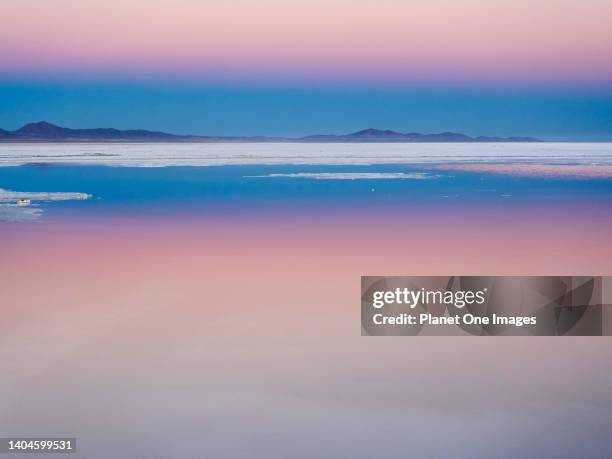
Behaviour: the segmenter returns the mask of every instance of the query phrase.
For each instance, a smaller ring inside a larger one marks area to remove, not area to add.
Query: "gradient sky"
[[[175,132],[225,135],[256,134],[299,135],[317,132],[344,132],[372,126],[407,131],[459,130],[469,134],[534,135],[556,139],[612,139],[612,2],[605,0],[494,0],[418,0],[414,1],[312,0],[223,0],[127,0],[111,2],[102,0],[5,0],[0,17],[0,127],[13,130],[25,122],[42,119],[74,127],[113,126],[121,128],[141,127]]]

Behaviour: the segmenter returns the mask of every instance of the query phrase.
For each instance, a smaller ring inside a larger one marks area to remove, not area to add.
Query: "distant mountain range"
[[[538,142],[542,140],[530,137],[488,137],[484,136],[474,137],[459,133],[446,132],[435,134],[411,133],[401,133],[390,130],[380,130],[371,128],[349,134],[341,135],[312,135],[298,139],[299,141],[308,142]]]
[[[111,128],[72,129],[54,125],[44,121],[27,124],[13,132],[0,129],[0,142],[288,142],[311,143],[336,142],[394,142],[398,143],[435,142],[537,142],[542,140],[530,137],[471,137],[460,133],[446,132],[435,134],[409,133],[401,133],[389,130],[367,129],[345,135],[314,135],[296,138],[258,136],[254,137],[232,137],[214,136],[176,135],[157,131],[139,130],[120,130]]]

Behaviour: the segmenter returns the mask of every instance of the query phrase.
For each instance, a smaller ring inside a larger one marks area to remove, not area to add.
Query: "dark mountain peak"
[[[26,124],[14,132],[19,133],[27,134],[42,133],[57,132],[65,129],[48,122],[44,121],[40,121]]]
[[[402,136],[402,134],[391,130],[381,130],[373,128],[366,129],[349,134],[350,136],[357,137],[377,137],[398,136]]]
[[[60,127],[45,121],[39,121],[41,122],[30,123],[23,126],[19,129],[12,132],[13,136],[17,138],[37,140],[37,139],[46,140],[55,140],[67,137],[72,130],[67,128]]]
[[[12,132],[8,132],[4,135],[0,134],[5,140],[61,141],[160,141],[167,140],[171,141],[182,140],[184,137],[164,133],[139,129],[133,130],[121,130],[113,128],[100,128],[74,129],[61,127],[45,121],[30,123]]]

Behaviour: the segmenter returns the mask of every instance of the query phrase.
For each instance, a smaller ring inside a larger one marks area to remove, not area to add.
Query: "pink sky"
[[[128,0],[117,2],[94,0],[79,2],[68,0],[5,0],[0,17],[0,50],[5,74],[68,73],[76,71],[95,75],[168,74],[179,76],[237,76],[246,71],[255,76],[354,78],[394,81],[441,79],[445,80],[536,81],[604,83],[612,79],[612,2],[605,0],[510,1],[464,0],[369,1],[357,0],[259,0],[207,0]]]

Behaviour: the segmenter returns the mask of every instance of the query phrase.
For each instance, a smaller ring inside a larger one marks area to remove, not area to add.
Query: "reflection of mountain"
[[[349,134],[341,135],[314,135],[298,138],[264,137],[231,137],[211,136],[177,135],[161,132],[138,129],[134,130],[120,130],[112,128],[72,129],[58,126],[43,121],[35,123],[29,123],[14,131],[7,131],[0,128],[0,141],[52,141],[110,142],[114,141],[135,142],[308,142],[403,142],[532,142],[540,140],[528,137],[471,137],[463,134],[448,132],[437,134],[408,133],[404,134],[389,130],[367,129]]]

